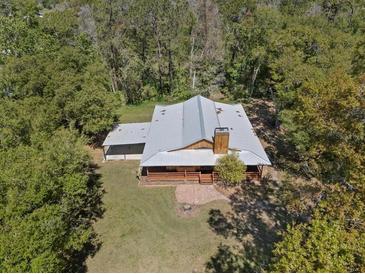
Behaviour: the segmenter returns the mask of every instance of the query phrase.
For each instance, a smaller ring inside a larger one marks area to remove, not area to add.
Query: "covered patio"
[[[150,123],[130,123],[128,124],[118,124],[107,136],[103,144],[103,152],[104,160],[141,160],[147,136],[149,129]]]
[[[219,181],[219,176],[214,170],[214,166],[161,166],[159,167],[143,167],[141,175],[142,175],[142,179],[145,184],[152,184],[155,182],[171,182],[172,184],[191,183],[208,184],[212,184]],[[246,180],[260,180],[262,174],[263,166],[247,166],[246,175]]]

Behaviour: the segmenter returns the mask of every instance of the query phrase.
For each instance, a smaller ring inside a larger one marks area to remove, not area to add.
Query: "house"
[[[184,102],[171,105],[156,105],[151,122],[147,123],[118,124],[107,136],[103,144],[104,160],[131,159],[139,159],[142,177],[145,182],[158,181],[194,181],[202,183],[212,183],[216,178],[214,167],[218,158],[228,153],[237,153],[239,157],[247,166],[246,177],[253,179],[261,179],[263,167],[271,164],[241,104],[230,104],[215,102],[199,95]]]

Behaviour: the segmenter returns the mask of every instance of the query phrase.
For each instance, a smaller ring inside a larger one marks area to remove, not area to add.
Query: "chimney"
[[[229,139],[229,129],[226,127],[218,127],[220,128],[215,128],[214,137],[214,141],[213,150],[214,154],[226,154],[228,153]]]

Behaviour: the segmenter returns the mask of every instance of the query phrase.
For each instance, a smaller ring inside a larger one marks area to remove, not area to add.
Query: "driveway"
[[[208,203],[215,200],[224,200],[229,201],[229,199],[215,189],[213,185],[188,184],[190,185],[178,185],[175,192],[176,198],[178,203],[183,203],[196,205],[200,205]]]

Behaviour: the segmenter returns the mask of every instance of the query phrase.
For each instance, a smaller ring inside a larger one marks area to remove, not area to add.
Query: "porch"
[[[220,180],[219,179],[218,173],[214,171],[214,167],[201,167],[142,167],[142,182],[145,184],[153,184],[156,182],[169,182],[174,185],[187,183],[208,184],[212,184]],[[260,180],[262,173],[262,166],[247,166],[246,176],[246,180]]]

